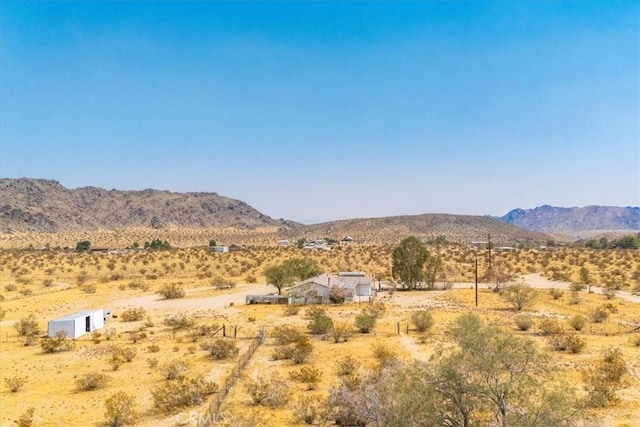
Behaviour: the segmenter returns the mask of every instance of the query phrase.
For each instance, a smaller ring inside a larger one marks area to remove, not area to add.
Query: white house
[[[333,274],[324,274],[302,281],[288,289],[289,303],[325,303],[330,301],[330,290],[334,285],[342,289],[342,294],[346,301],[352,301],[361,297],[368,299],[372,296],[371,288],[372,278],[361,272],[341,272],[337,275]]]
[[[229,247],[227,246],[212,246],[209,248],[211,252],[224,253],[228,253],[229,251]]]
[[[48,337],[54,337],[59,331],[65,331],[67,338],[75,339],[87,333],[100,329],[104,327],[105,318],[103,309],[97,309],[95,310],[87,310],[65,316],[48,322]]]

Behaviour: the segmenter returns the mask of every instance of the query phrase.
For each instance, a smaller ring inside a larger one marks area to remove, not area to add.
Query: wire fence
[[[237,363],[235,364],[230,376],[226,378],[221,386],[216,393],[216,397],[214,401],[210,402],[206,412],[203,416],[198,418],[197,427],[205,427],[215,425],[220,419],[220,410],[224,400],[238,380],[243,370],[246,366],[259,346],[264,342],[265,338],[264,328],[262,328],[257,337],[250,338],[249,348],[239,356]]]

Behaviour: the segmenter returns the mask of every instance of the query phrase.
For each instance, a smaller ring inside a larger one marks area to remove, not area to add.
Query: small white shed
[[[221,253],[228,253],[229,251],[229,247],[227,246],[212,246],[208,249],[212,252]]]
[[[105,318],[103,309],[98,309],[94,310],[87,310],[65,316],[48,322],[48,336],[53,337],[60,331],[65,331],[68,338],[75,339],[85,334],[104,327]]]

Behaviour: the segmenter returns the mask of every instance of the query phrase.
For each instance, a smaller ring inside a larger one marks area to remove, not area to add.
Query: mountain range
[[[19,232],[61,232],[77,230],[114,230],[132,228],[156,229],[193,228],[209,229],[272,230],[281,238],[330,236],[340,238],[348,235],[362,242],[389,242],[410,235],[432,238],[443,236],[449,241],[462,242],[485,239],[491,234],[492,240],[499,244],[533,243],[546,241],[550,236],[544,233],[590,230],[640,230],[640,208],[591,206],[583,208],[564,208],[544,206],[533,209],[514,209],[503,217],[442,214],[429,214],[342,220],[310,225],[304,225],[288,220],[271,218],[242,201],[211,193],[194,192],[182,193],[150,189],[139,191],[108,190],[94,187],[68,189],[55,180],[1,178],[0,183],[0,232],[7,234]]]

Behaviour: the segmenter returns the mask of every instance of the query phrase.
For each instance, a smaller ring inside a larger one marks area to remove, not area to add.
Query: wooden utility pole
[[[477,308],[478,304],[478,262],[476,257],[475,262],[475,305]]]
[[[490,272],[492,270],[492,266],[491,243],[491,238],[489,233],[488,236],[488,258],[489,268]]]

